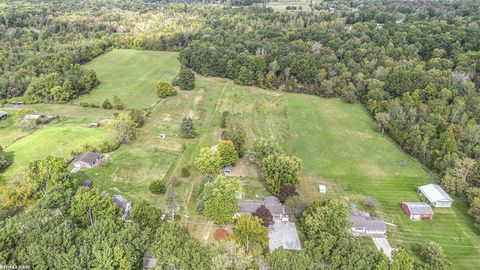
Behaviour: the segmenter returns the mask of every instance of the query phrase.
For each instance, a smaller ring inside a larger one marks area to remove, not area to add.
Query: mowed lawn
[[[4,148],[11,144],[16,140],[21,137],[26,135],[26,132],[22,131],[21,128],[15,125],[15,121],[13,116],[9,116],[9,117],[3,120],[0,120],[0,146],[4,147]]]
[[[91,128],[75,126],[49,126],[36,131],[32,134],[20,139],[5,149],[7,155],[13,158],[13,162],[4,173],[7,176],[11,176],[18,170],[32,161],[38,160],[50,155],[58,157],[71,158],[71,151],[80,149],[85,144],[95,145],[107,139],[108,135],[107,128],[103,127],[97,128]]]
[[[318,183],[326,183],[328,188],[335,184],[330,191],[354,201],[361,201],[365,196],[375,197],[379,203],[379,209],[375,212],[398,227],[388,226],[390,243],[406,246],[413,250],[417,244],[433,241],[441,245],[455,269],[476,269],[480,263],[480,235],[466,211],[464,203],[459,199],[455,201],[453,209],[434,209],[435,213],[433,221],[412,222],[404,215],[400,206],[403,201],[420,201],[415,189],[420,185],[434,181],[421,166],[397,148],[395,144],[374,129],[372,121],[359,105],[346,104],[337,99],[328,99],[296,94],[286,94],[288,105],[288,116],[292,135],[292,152],[303,160],[305,176],[310,187],[300,189],[317,190]],[[405,166],[400,166],[400,160],[406,160]]]
[[[86,64],[85,66],[95,71],[100,82],[99,86],[88,94],[80,97],[76,100],[76,103],[85,102],[101,105],[105,99],[113,100],[113,96],[117,95],[128,108],[143,108],[150,107],[157,99],[155,85],[160,80],[171,82],[178,72],[180,67],[180,63],[177,59],[178,53],[172,52],[142,51],[136,50],[113,50],[98,57]]]

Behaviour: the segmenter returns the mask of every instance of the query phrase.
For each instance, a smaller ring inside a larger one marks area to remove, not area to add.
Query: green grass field
[[[20,139],[5,149],[7,155],[13,156],[13,164],[6,169],[4,173],[6,176],[10,176],[22,167],[32,161],[44,158],[49,155],[67,158],[71,158],[71,152],[78,149],[83,145],[87,143],[94,145],[104,140],[108,137],[108,133],[105,127],[95,128],[91,128],[75,126],[53,126],[46,127],[36,131],[32,134]]]
[[[15,126],[15,121],[13,116],[9,116],[7,119],[1,120],[0,121],[0,146],[5,147],[11,144],[16,140],[21,137],[26,135],[26,133],[19,128],[20,127]]]
[[[307,182],[316,190],[317,185],[324,182],[322,178],[327,178],[327,189],[332,181],[336,184],[331,191],[354,200],[359,200],[365,196],[375,197],[379,202],[378,212],[386,221],[398,225],[395,227],[389,226],[389,240],[394,244],[399,244],[414,249],[416,244],[433,241],[441,245],[456,269],[473,269],[480,264],[480,241],[479,232],[466,212],[465,206],[459,198],[455,201],[453,209],[435,209],[434,219],[430,221],[411,222],[403,213],[400,207],[401,201],[420,201],[415,189],[420,185],[434,181],[427,172],[417,163],[402,152],[389,139],[373,129],[373,123],[360,106],[346,104],[336,99],[325,99],[302,95],[287,94],[288,115],[293,135],[292,151],[303,160],[305,175],[314,181]],[[399,165],[399,160],[406,160],[406,166]]]
[[[113,50],[97,58],[86,64],[86,67],[94,70],[97,74],[100,84],[97,88],[87,95],[82,96],[76,100],[77,103],[84,102],[93,103],[99,105],[107,98],[111,101],[116,94],[128,108],[145,108],[151,106],[157,99],[155,87],[156,82],[160,80],[170,82],[178,72],[180,65],[177,59],[178,53],[168,52],[141,51],[133,50]]]

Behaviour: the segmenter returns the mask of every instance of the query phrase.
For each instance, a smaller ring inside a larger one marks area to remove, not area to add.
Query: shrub
[[[278,195],[278,199],[283,203],[285,203],[289,197],[294,196],[298,196],[298,194],[295,187],[291,185],[285,185],[287,186],[283,186],[279,194]]]
[[[139,109],[134,109],[130,110],[129,114],[132,119],[135,123],[135,125],[137,128],[143,126],[145,122],[145,114],[143,110]]]
[[[107,109],[112,109],[113,107],[109,99],[106,99],[102,104],[102,108]]]
[[[100,144],[97,149],[97,151],[103,153],[107,153],[112,152],[120,147],[121,143],[121,141],[117,140],[115,140],[111,142],[105,141],[101,143]]]
[[[157,83],[156,88],[157,94],[159,98],[166,98],[170,96],[173,96],[177,94],[176,90],[169,84],[166,82],[161,81]]]
[[[164,194],[166,191],[166,186],[164,182],[165,181],[159,180],[153,180],[149,186],[149,190],[154,194]]]
[[[222,128],[226,128],[227,126],[227,121],[230,113],[228,112],[230,111],[224,111],[222,114],[221,122],[220,123],[220,127]]]
[[[218,229],[214,232],[213,236],[215,240],[220,241],[226,239],[228,235],[228,233],[225,229],[221,228],[219,229]]]
[[[185,165],[187,166],[183,166],[181,169],[181,176],[185,178],[189,176],[190,176],[191,172],[190,174],[190,170],[191,166],[189,165]]]
[[[113,99],[113,103],[112,107],[117,110],[122,110],[126,107],[125,106],[121,100],[118,96],[114,95]]]

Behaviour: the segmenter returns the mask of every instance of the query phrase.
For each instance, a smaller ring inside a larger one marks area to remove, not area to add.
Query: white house
[[[418,194],[421,196],[426,198],[430,203],[433,207],[446,208],[448,208],[452,206],[453,200],[439,185],[433,184],[429,184],[422,186],[418,187]]]

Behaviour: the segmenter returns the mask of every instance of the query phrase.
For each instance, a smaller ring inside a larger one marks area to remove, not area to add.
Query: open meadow
[[[367,197],[374,197],[380,202],[376,213],[386,221],[397,226],[388,226],[390,244],[400,244],[415,250],[416,244],[433,241],[441,245],[448,258],[460,269],[472,269],[473,264],[480,265],[480,241],[478,229],[473,226],[473,222],[466,212],[465,204],[459,199],[455,200],[453,209],[434,209],[435,213],[433,220],[415,222],[409,220],[400,207],[402,201],[419,201],[420,199],[416,193],[416,187],[434,181],[430,175],[416,162],[403,152],[385,136],[374,130],[372,121],[359,105],[346,104],[337,99],[312,98],[311,96],[287,94],[288,110],[288,117],[291,125],[293,153],[303,160],[305,177],[309,181],[302,184],[301,191],[317,190],[318,184],[323,183],[334,193],[354,201],[359,201]],[[400,160],[404,160],[405,164],[400,166]]]
[[[149,107],[155,103],[157,99],[155,88],[155,84],[160,80],[170,82],[178,72],[180,65],[177,59],[178,53],[170,52],[142,51],[132,50],[113,50],[98,57],[92,61],[86,64],[86,67],[94,70],[97,74],[100,84],[97,88],[87,95],[82,96],[77,99],[76,103],[85,102],[101,105],[104,100],[108,99],[112,101],[114,95],[118,96],[127,108],[145,108]]]
[[[428,221],[412,222],[403,214],[400,204],[404,201],[419,201],[415,187],[434,181],[427,171],[418,163],[400,150],[394,143],[374,129],[373,122],[359,104],[346,104],[337,99],[328,99],[304,95],[269,91],[253,87],[235,85],[231,80],[197,76],[196,87],[191,91],[178,91],[178,95],[155,102],[154,83],[161,78],[169,82],[178,71],[179,65],[176,53],[114,50],[86,64],[96,70],[102,84],[91,93],[76,100],[98,104],[117,94],[129,108],[153,106],[144,126],[138,129],[136,141],[106,155],[106,165],[76,173],[78,183],[88,178],[101,188],[124,196],[134,202],[145,200],[159,207],[165,206],[165,196],[150,194],[149,185],[153,180],[163,179],[174,187],[181,207],[182,221],[196,238],[205,242],[213,241],[211,235],[215,227],[195,211],[201,175],[192,165],[201,147],[212,147],[221,137],[220,121],[222,112],[226,111],[246,128],[246,149],[251,147],[255,138],[274,137],[288,153],[301,157],[304,166],[301,185],[298,189],[301,196],[311,200],[319,197],[318,184],[327,185],[327,196],[344,198],[357,203],[368,197],[374,197],[380,203],[374,213],[392,224],[388,226],[388,239],[393,246],[402,245],[414,252],[417,244],[434,241],[442,246],[445,253],[456,269],[475,269],[474,265],[480,265],[480,236],[460,199],[456,199],[453,209],[435,210],[434,220]],[[15,161],[7,174],[22,164],[49,154],[63,156],[86,142],[93,144],[107,137],[106,127],[87,129],[84,124],[103,118],[111,118],[112,111],[69,105],[33,105],[35,110],[63,116],[63,125],[47,126],[11,144],[5,151],[14,153]],[[243,158],[237,168],[248,199],[262,198],[268,195],[255,165]],[[179,126],[184,116],[193,117],[199,137],[189,140],[178,137]],[[2,128],[9,130],[8,138],[2,139],[7,143],[23,133],[10,126]],[[179,172],[183,166],[191,166],[191,175],[183,178]]]

